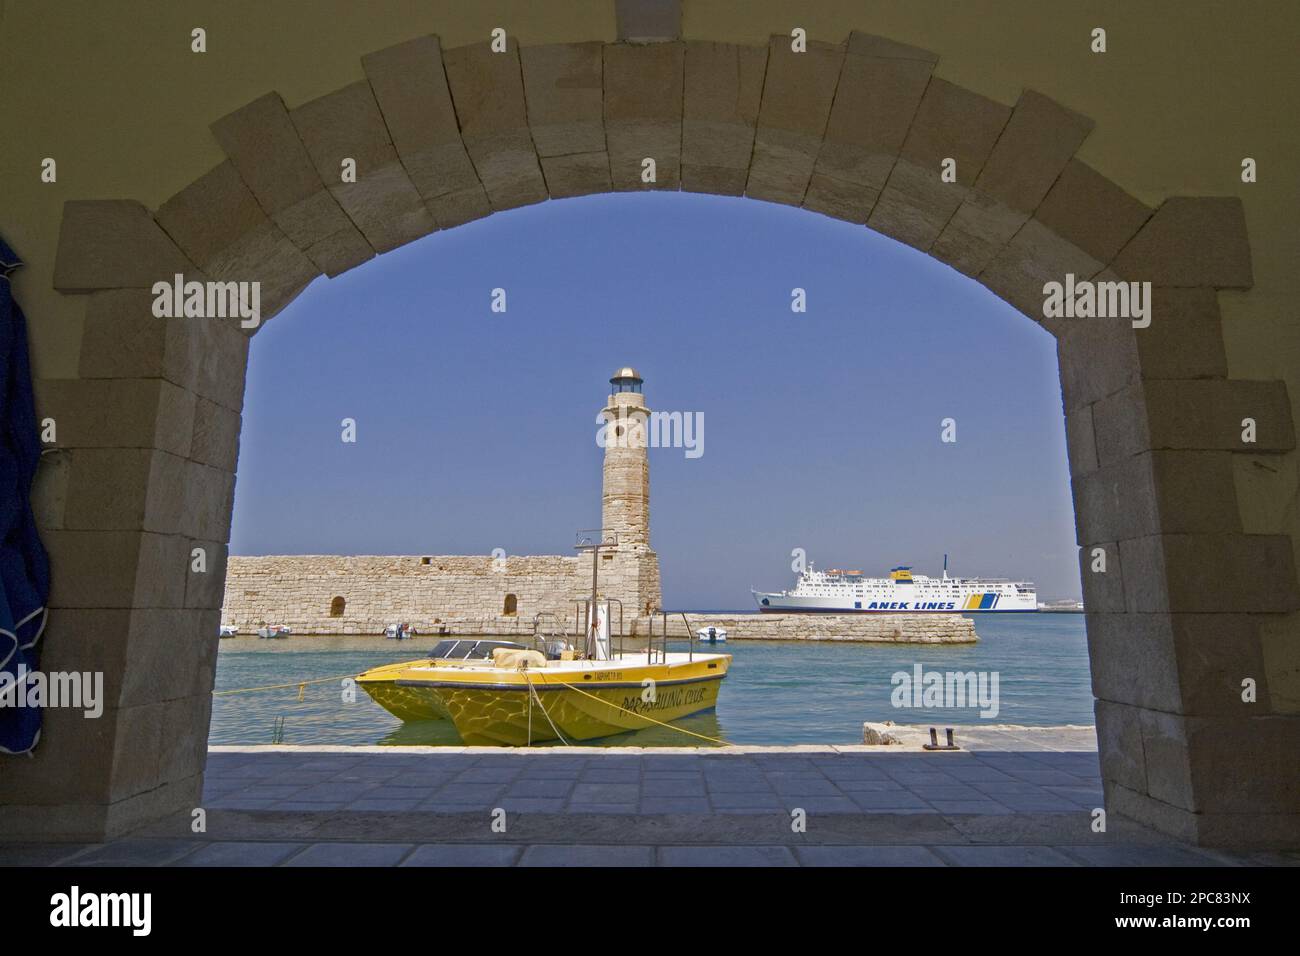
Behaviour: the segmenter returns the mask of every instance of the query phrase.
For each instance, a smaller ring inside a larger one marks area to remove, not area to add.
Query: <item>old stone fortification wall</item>
[[[726,628],[728,640],[793,640],[935,644],[972,643],[978,641],[973,621],[960,615],[934,614],[893,615],[861,614],[765,614],[743,615],[693,614],[687,616],[692,632],[706,626]],[[671,637],[686,636],[686,624],[680,615],[669,615],[668,632]],[[662,618],[654,621],[655,634],[663,634]],[[648,618],[637,622],[638,633],[645,633]]]
[[[231,556],[228,564],[222,620],[249,635],[265,623],[288,624],[299,634],[380,634],[389,623],[408,622],[422,635],[472,634],[510,637],[532,635],[534,616],[541,611],[556,615],[565,633],[576,632],[575,603],[590,595],[591,563],[589,556],[510,556],[499,561],[489,556]],[[977,640],[972,621],[959,615],[690,614],[688,618],[691,630],[710,625],[727,628],[729,639],[933,643],[967,643]],[[601,558],[600,591],[604,597],[621,597],[625,604],[624,634],[642,636],[650,633],[651,621],[634,602],[659,591],[659,564],[653,551],[637,550]],[[668,616],[669,636],[685,637],[688,627],[680,614]],[[516,595],[514,614],[505,613],[508,594]],[[653,619],[654,634],[663,634],[663,618]],[[342,612],[334,616],[335,598],[343,598]],[[554,633],[554,622],[547,622],[546,632]]]
[[[420,633],[532,634],[534,616],[540,612],[555,614],[572,629],[575,603],[591,595],[591,558],[553,555],[494,558],[490,556],[230,556],[228,563],[221,621],[249,633],[266,623],[289,624],[297,633],[378,634],[389,624],[409,621]],[[628,621],[658,597],[658,562],[653,552],[641,550],[601,557],[599,579],[601,596],[623,601]],[[515,595],[514,613],[508,613],[507,595]]]
[[[523,618],[530,622],[537,611],[568,607],[580,592],[577,558],[564,556],[508,557],[501,561],[486,556],[303,556],[229,557],[222,622],[251,630],[265,623],[286,623],[300,633],[378,634],[386,625],[404,620],[426,634],[437,622],[501,621],[507,628]],[[516,595],[514,614],[506,614],[506,595]],[[341,612],[335,599],[343,598]]]

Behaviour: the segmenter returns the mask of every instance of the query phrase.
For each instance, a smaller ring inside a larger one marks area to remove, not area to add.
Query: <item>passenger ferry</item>
[[[779,593],[752,591],[762,612],[909,613],[1033,612],[1039,610],[1034,583],[994,579],[949,577],[945,555],[942,578],[912,573],[911,567],[899,566],[891,569],[889,578],[867,578],[861,570],[830,569],[823,571],[814,570],[811,564],[799,577],[794,588]]]

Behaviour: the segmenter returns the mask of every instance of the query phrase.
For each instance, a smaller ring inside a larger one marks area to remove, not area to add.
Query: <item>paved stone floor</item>
[[[1093,809],[1103,805],[1095,743],[1090,728],[1035,735],[996,730],[961,736],[969,750],[932,753],[906,748],[819,747],[654,750],[570,748],[512,751],[471,748],[213,748],[205,784],[206,834],[192,834],[187,813],[110,843],[95,845],[12,844],[0,847],[0,864],[80,866],[131,865],[195,866],[680,865],[888,865],[892,866],[1297,865],[1300,853],[1231,853],[1184,846],[1126,821],[1111,819],[1105,833],[1092,832]],[[802,833],[792,826],[800,809],[807,821]]]

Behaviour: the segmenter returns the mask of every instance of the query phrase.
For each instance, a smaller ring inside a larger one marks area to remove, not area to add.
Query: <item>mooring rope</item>
[[[557,737],[565,746],[569,745],[552,720],[536,690],[527,669],[522,669],[531,694],[529,717],[530,722],[529,733],[529,743],[531,746],[531,699],[536,698],[537,703]]]
[[[632,716],[669,729],[720,745],[726,745],[726,741],[684,729],[631,710],[587,692],[578,687],[556,680],[555,683],[621,711]],[[552,683],[549,679],[546,683]]]
[[[262,691],[292,688],[298,688],[301,694],[304,688],[309,685],[339,681],[356,678],[357,674],[349,674],[333,677],[291,682],[287,683],[226,690],[213,692],[213,696],[221,696]]]

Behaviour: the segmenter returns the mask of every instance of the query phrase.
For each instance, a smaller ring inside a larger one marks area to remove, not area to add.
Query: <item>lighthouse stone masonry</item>
[[[617,545],[610,551],[602,551],[597,583],[603,583],[606,566],[615,578],[603,592],[622,601],[625,612],[640,615],[650,614],[662,605],[658,557],[650,546],[649,517],[650,512],[647,422],[650,414],[643,393],[643,380],[633,367],[622,367],[610,380],[612,394],[602,412],[604,455],[602,493],[602,532]]]
[[[537,614],[552,615],[572,631],[576,604],[591,597],[592,561],[589,554],[497,557],[486,555],[349,556],[230,556],[228,563],[222,621],[250,634],[265,623],[289,624],[298,634],[377,634],[394,622],[409,622],[421,633],[530,634]],[[641,376],[633,368],[623,367],[610,379],[611,393],[601,412],[604,453],[601,534],[617,544],[601,550],[598,559],[599,596],[621,603],[627,630],[662,605],[658,559],[649,542],[649,471],[644,427],[648,415]]]

